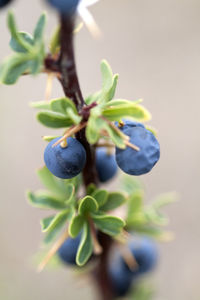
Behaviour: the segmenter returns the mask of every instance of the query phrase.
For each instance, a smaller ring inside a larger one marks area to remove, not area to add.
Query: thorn
[[[62,245],[67,238],[69,237],[68,228],[67,228],[56,242],[49,251],[45,257],[39,265],[37,271],[40,272],[44,270],[42,269],[44,269],[46,265],[52,257],[52,256],[56,254],[56,253]]]
[[[79,15],[80,15],[83,20],[83,21],[94,38],[100,39],[102,37],[102,33],[99,27],[95,21],[92,15],[86,7],[80,5],[78,8]]]
[[[133,144],[128,141],[124,141],[127,146],[135,150],[136,151],[140,151],[140,148],[137,146]]]
[[[79,124],[75,126],[74,125],[69,129],[67,131],[64,135],[63,137],[62,137],[52,145],[52,148],[56,146],[61,143],[61,142],[65,140],[72,135],[76,133],[82,129],[87,125],[87,122],[83,122],[85,123]]]
[[[53,73],[48,73],[47,76],[46,90],[45,93],[45,101],[49,101],[51,96],[52,88],[53,81],[54,75]]]

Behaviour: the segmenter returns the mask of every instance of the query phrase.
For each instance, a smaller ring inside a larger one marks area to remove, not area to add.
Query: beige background
[[[181,202],[166,208],[171,220],[170,228],[176,233],[176,240],[172,243],[161,245],[161,261],[154,278],[158,291],[157,300],[200,300],[199,269],[200,238],[199,231],[200,214],[199,193],[199,159],[200,147],[199,136],[200,80],[200,0],[103,0],[91,9],[104,34],[103,41],[94,41],[85,28],[76,38],[76,46],[79,74],[84,96],[100,87],[99,63],[102,58],[106,58],[111,64],[114,71],[120,74],[117,96],[129,99],[143,98],[146,106],[153,114],[152,124],[158,128],[162,152],[161,160],[152,172],[141,179],[146,183],[148,200],[159,192],[178,190]],[[34,79],[26,77],[22,79],[13,87],[0,86],[0,152],[1,162],[0,175],[1,179],[0,226],[0,300],[68,299],[94,299],[92,285],[84,285],[75,277],[69,275],[69,270],[63,269],[37,274],[31,265],[30,258],[38,248],[41,239],[39,219],[44,213],[28,206],[24,194],[25,189],[40,187],[33,170],[42,165],[42,156],[45,145],[40,136],[53,132],[36,123],[33,110],[29,108],[28,103],[35,100],[42,100],[44,93],[45,75]],[[40,12],[46,8],[41,1],[16,0],[15,9],[20,29],[28,31],[32,29]],[[1,60],[7,54],[9,37],[5,24],[6,10],[0,13],[1,40],[0,53]],[[49,15],[48,32],[52,32],[57,17],[51,11]],[[63,95],[59,85],[55,82],[53,96]]]

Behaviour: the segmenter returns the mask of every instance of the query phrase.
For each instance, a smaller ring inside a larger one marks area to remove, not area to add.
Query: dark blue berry
[[[55,142],[61,138],[57,138],[51,141],[47,146],[44,153],[44,160],[47,167],[51,173],[57,177],[65,179],[68,179],[76,176],[81,172],[85,165],[86,161],[86,152],[84,148],[81,143],[77,140],[71,137],[67,139],[67,147],[63,148],[60,144],[54,147],[52,147]]]
[[[0,8],[2,8],[10,3],[12,0],[0,0]]]
[[[125,270],[134,277],[136,277],[141,274],[151,271],[156,265],[158,258],[158,253],[156,245],[152,239],[144,237],[146,238],[138,239],[134,240],[129,243],[128,246],[136,261],[139,267],[134,270],[130,270],[130,269],[127,265],[122,257],[119,258],[119,264],[124,273],[126,271]]]
[[[116,263],[112,263],[111,267],[110,265],[109,274],[110,278],[113,292],[116,297],[121,297],[126,295],[129,291],[131,287],[132,283],[132,275],[124,269],[121,269],[117,262]]]
[[[98,148],[96,152],[96,167],[99,179],[101,182],[105,182],[109,180],[114,177],[117,172],[117,164],[114,155],[108,153],[106,148]]]
[[[59,11],[59,12],[70,16],[71,14],[72,16],[75,12],[77,7],[80,0],[47,0],[50,5],[51,5]]]
[[[76,265],[76,256],[77,252],[80,242],[81,238],[81,234],[80,234],[75,238],[68,238],[59,249],[58,251],[58,255],[63,262],[67,264]]]
[[[141,151],[137,151],[128,146],[126,149],[122,149],[116,148],[116,160],[119,167],[126,173],[132,175],[141,175],[149,172],[157,162],[160,157],[160,147],[158,142],[154,135],[141,124],[136,126],[131,123],[126,123],[125,126],[119,128],[123,131],[123,133],[130,137],[129,142],[139,147]]]
[[[116,296],[125,296],[129,291],[131,287],[135,282],[139,276],[152,270],[156,265],[158,259],[158,255],[157,248],[154,242],[150,239],[145,237],[146,238],[136,239],[132,240],[128,245],[129,249],[133,255],[138,265],[134,270],[130,269],[124,260],[124,257],[121,256],[120,252],[114,253],[111,261],[109,267],[109,273],[113,289]]]

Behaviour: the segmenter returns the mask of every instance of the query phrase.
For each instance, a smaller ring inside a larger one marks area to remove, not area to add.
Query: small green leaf
[[[171,193],[167,193],[159,195],[154,201],[152,205],[156,210],[161,208],[169,204],[173,203],[177,201],[178,195],[176,192],[169,192]]]
[[[60,113],[48,111],[46,112],[41,112],[37,114],[37,118],[40,123],[47,127],[54,128],[63,128],[68,127],[74,124],[73,123],[70,118],[68,118],[64,115]]]
[[[153,224],[160,226],[165,226],[169,223],[169,219],[155,210],[153,207],[149,207],[145,209],[144,214],[147,219],[147,221]]]
[[[27,52],[27,48],[25,48],[13,37],[12,36],[9,44],[12,50],[15,50],[13,51],[21,53],[25,53]],[[25,32],[19,32],[18,34],[21,38],[21,39],[30,44],[30,46],[34,46],[34,42],[33,38],[29,33]]]
[[[79,214],[83,214],[81,215],[88,213],[93,213],[97,211],[98,209],[98,205],[97,201],[92,197],[90,196],[86,196],[82,199],[81,200],[79,206]]]
[[[78,249],[76,257],[76,261],[77,265],[82,266],[87,262],[91,255],[93,250],[93,246],[92,241],[89,224],[87,223],[85,223],[83,229],[83,231],[80,244]]]
[[[71,183],[68,183],[66,186],[66,190],[67,190],[66,194],[67,198],[66,203],[67,204],[69,205],[73,203],[74,199],[75,190],[75,186]]]
[[[91,195],[95,192],[96,188],[96,185],[92,183],[88,185],[87,188],[87,195]]]
[[[43,230],[43,232],[49,232],[47,233],[54,232],[55,228],[61,228],[66,222],[68,218],[69,212],[68,208],[67,210],[63,210],[54,216],[55,217],[51,220],[52,221],[48,220],[49,222],[48,226],[46,226]]]
[[[32,47],[27,41],[23,38],[22,37],[19,33],[17,29],[16,23],[15,21],[14,14],[11,12],[9,12],[7,17],[7,21],[8,27],[10,31],[11,35],[20,46],[28,51],[28,52],[31,51]]]
[[[57,217],[59,220],[54,223],[54,226],[51,227],[51,229],[49,229],[45,236],[44,241],[45,244],[51,243],[57,236],[60,232],[65,225],[66,227],[66,223],[68,219],[68,216],[63,212],[61,212],[59,218]]]
[[[69,226],[69,233],[72,238],[75,238],[79,233],[82,229],[85,221],[85,219],[82,215],[78,215],[73,218],[72,219]]]
[[[99,92],[96,92],[90,95],[85,99],[85,103],[88,105],[89,105],[94,102],[96,102],[100,99],[102,91],[97,91]]]
[[[142,185],[140,180],[139,180],[135,177],[127,175],[123,175],[122,180],[122,186],[124,191],[130,195],[134,194],[137,190],[142,190],[144,189]]]
[[[55,99],[51,100],[50,104],[51,106],[52,111],[63,114],[63,115],[67,115],[67,109],[70,108],[72,109],[74,113],[78,113],[77,112],[76,108],[73,102],[68,98],[58,98],[60,99]]]
[[[134,218],[136,214],[142,210],[144,194],[142,190],[137,190],[129,197],[128,204],[128,210],[127,219],[127,223],[131,222],[136,218]],[[137,219],[137,216],[136,217]]]
[[[45,232],[47,228],[48,228],[52,221],[55,217],[55,215],[51,216],[45,218],[40,221],[41,226],[42,230],[42,232]]]
[[[117,128],[115,130],[114,125],[112,126],[108,124],[107,125],[106,123],[105,128],[107,131],[112,141],[117,147],[121,149],[125,149],[126,147],[125,141],[123,141],[127,138],[126,137],[122,132],[119,131],[121,130],[116,130]]]
[[[40,17],[36,25],[33,36],[34,36],[34,41],[37,42],[41,42],[44,32],[44,28],[46,23],[46,15],[44,12]]]
[[[106,60],[103,60],[101,63],[101,67],[102,79],[103,83],[102,81],[102,89],[104,93],[107,93],[111,88],[113,84],[113,75],[112,70],[110,66]]]
[[[125,203],[126,199],[124,195],[122,193],[116,192],[113,192],[109,193],[106,203],[101,207],[101,210],[105,211],[109,211],[113,210],[118,207]]]
[[[94,215],[93,213],[92,217],[95,224],[99,230],[109,235],[114,236],[115,236],[121,233],[122,230],[125,225],[125,222],[121,219],[117,217],[113,216],[105,215]]]
[[[16,54],[12,56],[7,58],[1,66],[0,75],[0,80],[2,83],[10,85],[10,84],[14,84],[22,74],[26,71],[30,69],[30,60],[33,58],[28,54],[23,53],[25,54],[20,53],[22,54]]]
[[[40,180],[44,186],[52,192],[55,196],[64,201],[69,200],[72,196],[73,191],[74,193],[74,188],[76,184],[77,177],[73,178],[73,180],[61,179],[57,177],[56,177],[48,170],[46,166],[44,166],[44,167],[37,170],[37,174]]]
[[[51,110],[50,102],[46,101],[38,101],[34,102],[31,102],[30,105],[32,108],[40,109]]]
[[[142,106],[131,102],[132,101],[127,101],[127,104],[124,104],[112,106],[112,101],[110,101],[109,104],[109,106],[104,109],[102,113],[103,115],[104,116],[111,121],[119,121],[124,118],[127,118],[135,120],[140,122],[149,121],[151,118],[151,116],[147,109]]]
[[[57,27],[54,32],[51,39],[50,44],[50,50],[51,54],[55,54],[59,53],[60,49],[60,26],[57,26]]]
[[[92,195],[92,197],[94,197],[97,202],[100,208],[101,207],[106,203],[106,202],[108,198],[108,192],[105,190],[95,190]]]
[[[77,114],[79,113],[75,112],[74,111],[71,107],[69,108],[67,108],[67,116],[71,119],[73,123],[78,125],[80,123],[82,119],[82,117]]]
[[[115,95],[117,85],[119,76],[118,74],[115,74],[113,78],[113,82],[112,86],[109,91],[108,98],[109,101],[113,99]]]
[[[27,196],[31,205],[42,209],[54,209],[58,210],[66,208],[66,204],[62,201],[61,201],[54,197],[50,195],[43,191],[38,192],[36,193],[32,193],[31,191],[27,191]]]
[[[89,119],[88,122],[86,130],[86,136],[89,143],[93,144],[97,142],[100,137],[100,132],[105,126],[105,121],[98,116],[92,114]]]

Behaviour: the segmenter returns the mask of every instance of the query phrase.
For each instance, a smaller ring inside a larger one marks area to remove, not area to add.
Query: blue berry
[[[44,153],[44,160],[47,167],[51,173],[57,177],[65,179],[68,179],[76,176],[81,172],[85,165],[86,161],[86,152],[84,148],[81,143],[77,140],[71,137],[67,139],[67,147],[63,148],[62,148],[60,144],[54,147],[52,147],[55,142],[61,138],[57,138],[51,141],[47,146]]]
[[[131,287],[132,283],[132,275],[124,269],[121,269],[117,262],[116,263],[112,263],[112,264],[109,269],[109,274],[113,291],[113,292],[116,297],[121,297],[126,295],[129,291]]]
[[[0,0],[0,8],[2,8],[10,3],[12,0]]]
[[[112,154],[107,153],[107,149],[105,148],[98,148],[96,152],[96,167],[99,179],[101,182],[105,182],[109,180],[113,177],[114,177],[117,172],[117,166],[115,158],[116,157]]]
[[[126,269],[129,274],[132,274],[133,278],[137,277],[137,276],[150,271],[155,267],[158,259],[158,253],[156,245],[152,239],[146,237],[141,239],[131,241],[128,245],[128,246],[136,261],[138,265],[138,268],[132,271],[127,265],[122,257],[119,258],[119,264],[124,273]]]
[[[138,266],[135,270],[131,270],[127,265],[123,258],[119,252],[112,254],[112,260],[109,266],[109,273],[113,289],[116,296],[125,296],[129,291],[131,287],[135,282],[139,276],[152,270],[156,265],[158,257],[157,248],[155,244],[151,239],[144,237],[144,238],[133,240],[128,244],[128,246],[136,261]]]
[[[59,249],[58,251],[58,255],[63,262],[67,264],[76,265],[76,255],[80,242],[81,238],[81,234],[80,234],[75,238],[68,238]]]
[[[116,148],[116,160],[119,167],[126,173],[132,175],[141,175],[149,172],[157,162],[160,157],[160,147],[158,142],[154,135],[141,124],[136,126],[131,123],[126,123],[125,126],[119,128],[123,131],[123,133],[130,137],[130,143],[134,144],[140,148],[140,151],[137,151],[129,147],[122,149]]]
[[[78,4],[80,0],[47,0],[49,4],[53,6],[55,8],[61,13],[69,15],[69,16],[74,14],[78,5]]]

